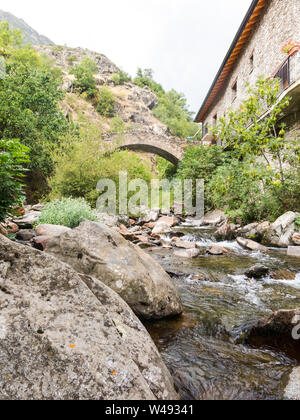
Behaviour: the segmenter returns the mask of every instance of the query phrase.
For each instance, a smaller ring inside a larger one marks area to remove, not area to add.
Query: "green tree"
[[[23,186],[22,179],[24,176],[24,164],[29,162],[29,149],[21,144],[18,140],[0,140],[0,221],[3,221],[13,209],[16,205],[21,205],[24,200]]]
[[[6,77],[0,81],[0,139],[19,138],[22,144],[30,148],[30,161],[26,166],[31,170],[27,175],[27,180],[33,180],[39,177],[39,187],[42,191],[45,187],[45,179],[51,172],[53,168],[50,151],[53,146],[60,143],[70,127],[60,110],[59,104],[64,95],[60,87],[61,83],[61,73],[55,70],[52,64],[41,57],[29,46],[23,46],[19,32],[11,31],[6,24],[0,24],[0,43],[6,59]]]

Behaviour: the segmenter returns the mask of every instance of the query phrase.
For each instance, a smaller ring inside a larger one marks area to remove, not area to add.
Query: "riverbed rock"
[[[231,240],[234,238],[236,230],[236,225],[227,223],[225,223],[216,231],[215,236],[218,239],[227,240]]]
[[[228,254],[232,252],[231,251],[223,247],[216,245],[212,245],[207,251],[208,254],[217,256],[222,255]]]
[[[270,229],[264,233],[263,238],[263,243],[269,246],[279,247],[286,248],[294,244],[292,238],[296,230],[295,223],[296,218],[300,215],[298,213],[290,211],[279,217],[274,223],[270,225]]]
[[[174,237],[171,242],[178,248],[189,249],[197,248],[196,247],[196,243],[194,242],[186,241],[182,240],[179,238],[178,237]]]
[[[176,226],[178,223],[178,218],[174,216],[169,217],[167,216],[163,216],[159,218],[157,224],[163,223],[168,225],[170,228]]]
[[[270,271],[270,269],[264,265],[258,264],[254,266],[253,266],[249,269],[245,271],[245,275],[249,278],[260,279],[268,275]]]
[[[239,245],[243,247],[252,251],[255,251],[266,252],[269,250],[266,247],[252,240],[240,237],[239,237],[236,239]]]
[[[219,210],[216,210],[209,212],[201,219],[200,224],[200,225],[205,226],[218,226],[223,223],[227,221],[227,217],[223,211]]]
[[[174,283],[161,266],[146,253],[138,247],[127,241],[116,231],[96,222],[84,221],[79,227],[54,238],[48,243],[46,251],[73,267],[77,271],[97,278],[119,294],[139,316],[148,319],[157,319],[180,314],[182,310],[181,302]]]
[[[22,241],[29,241],[35,236],[35,232],[32,230],[29,229],[25,230],[19,230],[17,234],[16,235],[16,239]]]
[[[300,246],[289,246],[288,249],[287,254],[288,256],[300,258]]]
[[[295,367],[292,371],[289,377],[289,381],[285,389],[284,397],[289,400],[300,400],[300,367]]]
[[[49,239],[53,237],[61,235],[63,233],[70,231],[71,229],[67,227],[63,226],[47,224],[42,224],[44,225],[38,225],[35,230],[37,236],[45,236],[49,238]]]
[[[169,224],[168,224],[164,222],[157,222],[155,226],[152,231],[152,235],[157,235],[169,233],[171,232],[171,228],[170,228]]]
[[[34,248],[38,250],[43,251],[45,250],[50,239],[48,236],[37,236],[32,239],[32,244]]]
[[[32,229],[35,223],[37,222],[41,215],[41,212],[35,211],[30,211],[27,213],[22,217],[20,217],[13,219],[13,223],[17,224],[18,225],[20,229]]]
[[[0,375],[0,400],[142,400],[146,399],[175,400],[178,396],[174,389],[172,378],[163,362],[159,353],[147,332],[128,306],[118,295],[98,280],[86,275],[79,275],[70,267],[48,254],[20,245],[0,236]]]
[[[148,209],[144,209],[142,212],[142,214],[139,220],[139,223],[142,224],[148,223],[155,222],[158,220],[160,212],[160,209],[154,209],[150,210]]]
[[[196,248],[192,248],[194,249],[180,250],[174,252],[174,256],[181,258],[188,259],[192,259],[198,257],[200,254],[200,250]]]
[[[263,348],[271,348],[285,352],[288,356],[300,361],[300,308],[292,310],[279,310],[260,320],[250,329],[246,342],[254,347]]]
[[[298,247],[300,244],[300,232],[297,232],[293,234],[292,239],[293,244],[297,245]]]

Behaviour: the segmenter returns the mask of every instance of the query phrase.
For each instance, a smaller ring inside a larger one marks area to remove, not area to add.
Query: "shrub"
[[[75,66],[71,69],[71,73],[75,75],[75,80],[74,85],[75,91],[81,94],[85,93],[89,99],[94,98],[97,93],[97,89],[96,82],[94,76],[98,71],[96,63],[92,60],[88,58],[84,58],[80,64]]]
[[[0,140],[0,221],[3,221],[15,206],[21,205],[24,200],[23,185],[21,179],[24,175],[24,171],[23,164],[29,162],[28,154],[30,149],[20,144],[19,140]]]
[[[86,219],[92,221],[96,221],[97,219],[95,213],[90,206],[85,200],[81,198],[77,199],[68,198],[64,198],[60,200],[56,200],[47,204],[43,210],[40,218],[36,224],[49,224],[65,226],[70,228],[74,228],[78,226],[82,221]]]
[[[130,82],[132,77],[123,71],[121,70],[117,73],[113,74],[111,79],[114,84],[117,85],[123,85],[127,82]]]
[[[103,87],[100,91],[98,98],[98,101],[97,110],[102,116],[110,118],[114,116],[115,115],[115,111],[116,99],[115,97],[107,87]]]
[[[264,165],[253,162],[249,159],[241,160],[233,159],[225,165],[218,167],[213,176],[208,183],[206,187],[206,201],[212,208],[223,208],[231,216],[238,216],[242,222],[247,223],[268,219],[272,221],[285,211],[278,202],[278,191],[274,183],[272,170],[268,170]]]
[[[295,222],[296,229],[300,230],[300,216],[297,216]]]

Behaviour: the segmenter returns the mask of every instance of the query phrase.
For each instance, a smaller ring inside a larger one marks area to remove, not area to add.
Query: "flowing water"
[[[268,254],[244,250],[235,242],[222,242],[218,244],[232,250],[232,254],[221,256],[210,256],[204,253],[209,246],[216,243],[212,231],[187,227],[179,229],[187,235],[182,239],[196,242],[203,251],[201,256],[193,260],[179,260],[172,249],[159,249],[150,251],[151,255],[172,275],[181,295],[184,306],[184,315],[179,318],[151,323],[146,325],[173,376],[182,399],[280,399],[284,397],[284,390],[292,369],[298,363],[284,354],[270,349],[256,349],[243,344],[244,332],[260,318],[276,310],[283,309],[292,309],[300,307],[300,260],[286,256],[286,251],[270,249]],[[288,270],[296,273],[296,280],[276,280],[269,276],[262,280],[249,280],[243,273],[248,268],[259,263],[267,266],[274,270]]]

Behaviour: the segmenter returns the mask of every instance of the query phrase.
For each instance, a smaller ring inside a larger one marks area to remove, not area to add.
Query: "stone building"
[[[203,124],[203,142],[208,143],[214,141],[208,129],[217,123],[219,118],[225,116],[229,108],[236,110],[247,97],[247,83],[254,85],[259,76],[270,77],[278,77],[281,82],[281,98],[287,95],[292,98],[290,105],[285,114],[284,121],[288,127],[289,136],[294,138],[300,135],[300,0],[253,0],[251,5],[226,56],[198,113],[195,121]],[[283,52],[283,46],[292,40],[293,49],[288,52]]]

